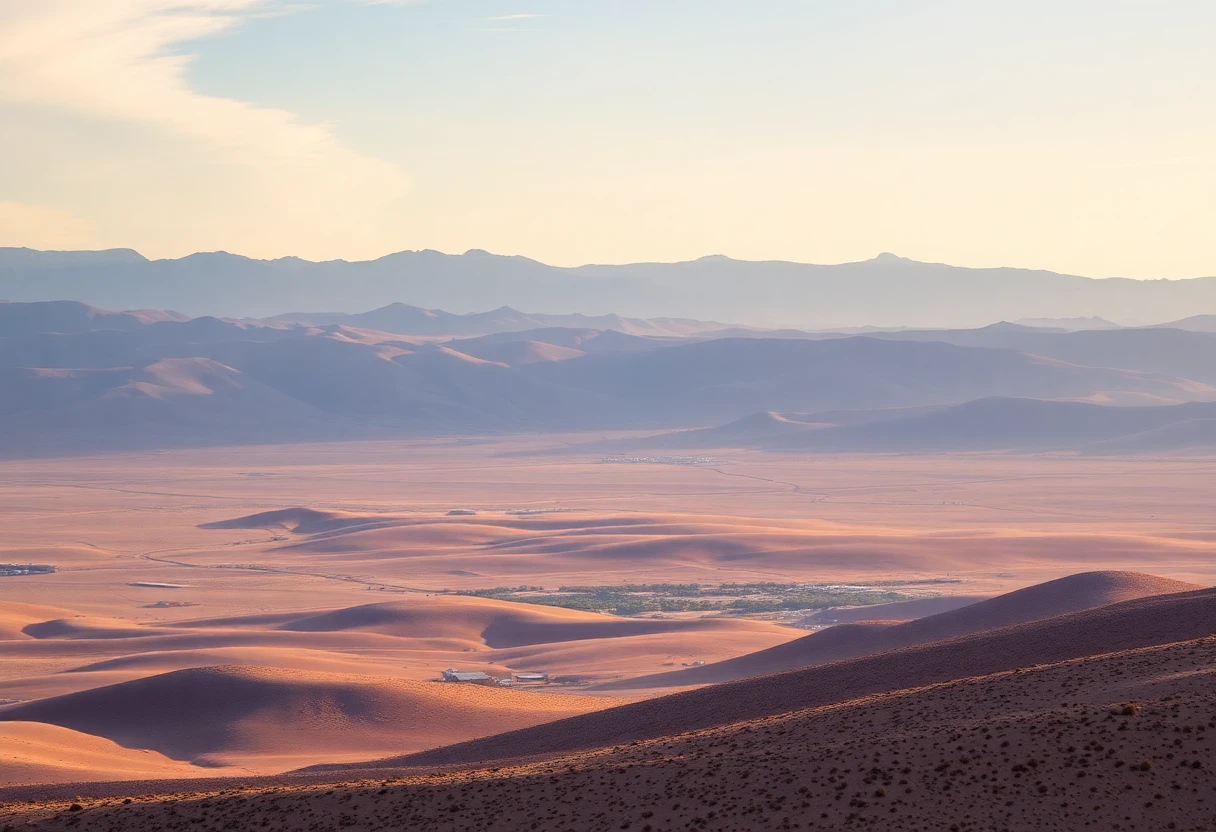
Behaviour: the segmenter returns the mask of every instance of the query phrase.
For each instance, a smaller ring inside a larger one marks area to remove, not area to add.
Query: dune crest
[[[175,779],[199,776],[215,776],[216,771],[199,768],[151,751],[125,748],[113,741],[53,725],[36,722],[1,722],[0,727],[0,782],[6,786],[68,782],[149,779]]]
[[[968,635],[1139,598],[1197,590],[1198,585],[1133,572],[1101,571],[1078,574],[1036,585],[951,610],[899,624],[847,624],[834,627],[755,653],[705,666],[601,685],[600,690],[646,689],[717,683],[801,668]]]
[[[169,758],[205,765],[236,765],[273,772],[316,761],[364,756],[368,747],[388,750],[433,747],[460,736],[472,738],[611,706],[612,700],[515,691],[472,685],[454,685],[251,666],[219,666],[176,671],[118,684],[12,706],[0,712],[0,721],[42,722],[105,738],[128,748],[151,749]]]
[[[1121,650],[1129,650],[1205,637],[1216,631],[1216,588],[1175,594],[1155,595],[952,639],[795,670],[734,681],[634,703],[548,725],[396,759],[397,765],[441,765],[557,753],[644,740],[888,692]]]

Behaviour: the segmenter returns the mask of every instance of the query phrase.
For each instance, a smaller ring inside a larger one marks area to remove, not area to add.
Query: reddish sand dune
[[[521,692],[479,686],[401,681],[384,678],[247,667],[214,667],[179,671],[11,707],[0,712],[0,720],[49,723],[109,739],[129,748],[150,748],[172,758],[210,765],[238,763],[246,768],[277,770],[314,761],[367,756],[367,749],[393,750],[434,747],[458,737],[471,738],[552,720],[615,704],[605,699]]]
[[[5,786],[99,780],[169,778],[187,778],[197,776],[214,776],[215,772],[170,759],[156,752],[124,748],[110,740],[52,725],[33,722],[0,722],[0,784]]]
[[[772,675],[736,681],[636,703],[551,724],[399,759],[396,763],[414,765],[462,763],[562,752],[624,743],[777,714],[875,694],[1117,650],[1130,649],[1201,637],[1216,632],[1216,589],[1144,598],[936,643]]]
[[[1027,588],[939,614],[900,624],[857,624],[834,627],[759,652],[708,665],[601,685],[602,690],[665,688],[725,682],[933,642],[1139,598],[1198,589],[1197,585],[1130,572],[1094,572],[1075,575]]]
[[[397,586],[468,589],[507,585],[608,584],[640,580],[715,583],[725,581],[788,580],[847,583],[886,578],[968,576],[970,592],[986,592],[1029,580],[1089,568],[1146,568],[1155,564],[1180,577],[1209,575],[1204,538],[1172,528],[1169,534],[1121,534],[1107,523],[1076,530],[1013,532],[993,519],[944,533],[874,525],[872,513],[862,525],[813,520],[772,519],[721,514],[566,512],[522,516],[486,509],[473,516],[448,516],[447,509],[471,507],[462,496],[440,511],[412,514],[362,512],[331,519],[329,513],[292,508],[287,516],[318,517],[318,524],[305,523],[287,540],[267,541],[247,551],[261,562],[279,567],[349,575],[371,575]],[[597,466],[596,480],[625,478],[612,488],[644,489],[656,469],[695,467],[695,472],[679,474],[712,489],[730,489],[753,481],[729,471],[690,466]],[[284,529],[278,511],[210,524],[206,528]],[[231,553],[221,548],[203,549],[181,557],[197,565],[226,563]],[[792,488],[800,473],[761,471],[755,482]],[[1034,510],[1035,519],[1074,515],[1062,508],[1069,495],[1057,492],[1057,501]],[[1029,487],[987,498],[1022,512]],[[924,523],[905,508],[889,522]],[[797,487],[812,494],[818,486],[808,482]],[[638,471],[639,482],[630,482],[624,471]],[[1099,517],[1087,509],[1086,519],[1096,523]],[[1157,517],[1166,516],[1166,510],[1156,503]]]
[[[51,620],[64,618],[73,615],[71,611],[55,607],[37,604],[29,604],[3,600],[0,604],[0,640],[32,638],[31,634],[25,632],[26,628]]]
[[[290,531],[300,534],[315,534],[374,522],[374,518],[340,511],[323,511],[301,507],[270,511],[228,520],[203,524],[201,528],[218,530],[227,529],[278,529]]]
[[[767,649],[712,664],[675,670],[629,679],[609,682],[595,686],[597,691],[670,689],[726,682],[749,677],[786,671],[881,652],[883,643],[898,641],[889,635],[899,630],[899,622],[864,621],[832,627]]]
[[[599,639],[622,639],[637,636],[668,633],[715,634],[728,638],[733,634],[763,634],[785,639],[792,630],[768,623],[741,619],[634,619],[581,611],[467,596],[410,594],[408,599],[315,613],[291,613],[183,622],[175,626],[188,629],[231,629],[261,627],[299,633],[372,633],[406,639],[462,641],[499,648]]]
[[[23,628],[23,634],[38,639],[108,639],[141,638],[158,635],[170,635],[176,631],[166,628],[150,629],[122,619],[76,616],[69,618],[59,618],[30,624]]]
[[[7,640],[0,640],[0,698],[24,701],[51,697],[179,669],[234,664],[345,674],[375,675],[424,681],[436,679],[442,669],[453,666],[505,676],[514,671],[537,670],[587,683],[648,673],[696,660],[716,661],[761,650],[797,637],[801,631],[773,623],[736,619],[635,619],[467,596],[410,593],[393,596],[402,600],[334,609],[254,614],[165,622],[79,616],[62,609],[11,606]]]
[[[801,620],[800,625],[827,625],[879,620],[886,621],[907,621],[927,617],[974,604],[989,599],[990,595],[945,595],[857,607],[838,607],[819,611]]]
[[[342,784],[340,771],[329,784],[238,788],[121,803],[112,799],[82,799],[73,812],[65,801],[0,808],[0,819],[15,825],[34,820],[41,829],[95,828],[121,832],[182,828],[356,828],[373,832],[402,829],[448,830],[773,829],[993,830],[1038,829],[1210,829],[1216,753],[1209,737],[1216,725],[1210,693],[1216,666],[1216,639],[1206,638],[1137,650],[1122,651],[836,704],[527,765],[466,772],[378,771],[374,780]]]
[[[1050,617],[1151,596],[1187,592],[1201,588],[1193,584],[1134,572],[1114,571],[1099,571],[1082,573],[1017,590],[974,605],[902,625],[905,631],[917,634],[927,640],[936,640]]]
[[[356,656],[333,651],[278,646],[274,647],[222,647],[213,649],[148,651],[101,660],[73,668],[67,672],[77,674],[91,674],[111,672],[129,672],[133,675],[143,675],[199,667],[226,665],[239,665],[255,667],[273,667],[322,673],[394,675],[399,669],[389,660]]]

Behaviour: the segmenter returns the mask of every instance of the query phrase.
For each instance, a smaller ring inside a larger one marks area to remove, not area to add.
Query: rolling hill
[[[0,454],[18,455],[240,444],[518,432],[686,428],[741,420],[723,427],[637,442],[639,447],[749,447],[835,451],[1040,450],[1119,440],[1157,452],[1208,443],[1207,408],[1140,407],[1216,399],[1216,386],[1194,379],[1211,375],[1205,352],[1175,338],[1197,338],[1216,346],[1214,336],[1171,330],[1125,330],[1064,335],[1130,337],[1140,332],[1169,341],[1153,348],[1192,357],[1172,361],[1195,376],[1075,363],[1012,349],[884,338],[644,337],[612,330],[548,327],[437,343],[340,326],[271,326],[203,318],[179,322],[168,315],[114,313],[71,304],[3,304],[9,317],[28,312],[26,323],[0,335]],[[1105,408],[1029,399],[1085,400],[1126,406]],[[1110,357],[1146,354],[1126,345]],[[968,331],[983,344],[993,333]]]
[[[223,666],[186,669],[0,709],[0,722],[44,723],[111,740],[127,748],[151,749],[167,757],[206,766],[238,764],[274,772],[310,758],[316,761],[365,754],[369,746],[392,750],[410,746],[420,749],[450,742],[454,736],[476,737],[551,720],[611,705],[611,700],[520,692],[473,685],[452,685],[273,668]]]
[[[337,771],[241,788],[176,786],[182,795],[120,803],[104,788],[78,802],[74,813],[63,798],[45,805],[16,805],[0,817],[53,830],[69,829],[82,820],[114,832],[132,832],[198,823],[236,829],[274,820],[281,826],[354,826],[372,831],[408,828],[439,830],[644,829],[927,829],[1140,828],[1146,818],[1164,828],[1200,830],[1209,822],[1213,755],[1207,735],[1214,726],[1208,695],[1216,646],[1209,637],[1145,648],[1117,651],[870,697],[534,763],[502,764],[466,771],[378,770],[375,780]]]
[[[434,702],[416,685],[325,674],[222,667],[175,673],[0,710],[0,737],[31,735],[41,743],[111,755],[118,771],[140,772],[104,736],[124,737],[123,744],[163,748],[164,755],[144,761],[173,778],[174,755],[211,763],[245,760],[268,743],[297,752],[290,739],[310,732],[332,743],[333,762],[273,778],[84,784],[3,789],[0,821],[64,830],[80,824],[122,832],[184,825],[238,829],[257,825],[451,829],[680,828],[893,828],[1032,828],[1062,819],[1120,827],[1133,814],[1161,819],[1163,827],[1199,829],[1208,817],[1214,751],[1207,735],[1216,724],[1209,697],[1216,651],[1216,590],[1173,591],[1177,583],[1126,573],[1095,573],[1062,579],[975,605],[995,630],[950,638],[963,620],[934,628],[945,640],[613,707],[430,751],[355,764],[347,752],[357,742],[389,745],[420,739],[409,726],[455,725],[471,734],[483,729],[487,695],[522,703],[533,694],[467,688]],[[544,703],[539,696],[518,718],[532,719]],[[1104,603],[1086,610],[1056,614],[1082,603]]]
[[[129,331],[139,329],[151,323],[165,321],[183,322],[186,318],[176,313],[153,310],[142,310],[126,312],[113,312],[71,301],[49,301],[32,303],[18,303],[0,302],[0,336],[6,337],[53,333],[79,333],[100,330]]]
[[[629,404],[642,425],[700,424],[738,419],[762,410],[784,413],[810,413],[832,409],[874,409],[956,403],[991,396],[1080,399],[1093,397],[1125,404],[1139,403],[1166,404],[1213,397],[1216,388],[1192,381],[1133,371],[1076,365],[1008,350],[962,347],[936,342],[899,343],[865,336],[818,341],[765,339],[724,339],[672,346],[645,353],[588,356],[576,360],[532,365],[525,370],[533,378]]]
[[[785,713],[884,693],[1084,657],[1208,637],[1216,630],[1216,590],[1207,589],[1177,594],[1157,595],[941,641],[770,675],[753,677],[635,703],[547,725],[410,756],[368,763],[366,767],[469,764],[621,745]]]
[[[1195,332],[1216,333],[1216,315],[1210,314],[1194,315],[1175,321],[1159,325],[1160,327],[1184,330]]]
[[[1196,585],[1129,572],[1099,572],[1079,574],[1019,590],[955,609],[901,623],[869,620],[832,627],[762,651],[713,664],[600,685],[599,690],[634,690],[713,684],[786,671],[965,636],[1144,597],[1197,590]]]
[[[106,450],[283,442],[357,436],[376,436],[375,428],[339,419],[208,358],[163,359],[142,367],[95,370],[0,370],[0,389],[5,393],[0,406],[0,453],[11,455],[39,455]]]
[[[1166,327],[1134,328],[1063,332],[1000,323],[974,329],[956,330],[907,330],[872,333],[873,338],[900,341],[930,341],[954,344],[960,346],[1009,349],[1078,365],[1097,367],[1113,367],[1140,372],[1180,376],[1206,383],[1216,382],[1216,337],[1211,333]]]

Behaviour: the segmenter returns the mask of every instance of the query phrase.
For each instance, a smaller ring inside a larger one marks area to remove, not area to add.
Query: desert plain
[[[758,583],[896,588],[910,597],[969,602],[1092,569],[1123,570],[1201,586],[1212,585],[1216,459],[1002,454],[810,456],[724,449],[701,457],[621,459],[590,450],[605,434],[240,447],[4,461],[0,486],[5,526],[0,562],[54,565],[56,572],[0,577],[1,777],[15,796],[22,784],[278,774],[316,764],[348,763],[422,751],[697,686],[714,665],[802,639],[818,625],[786,615],[694,611],[623,616],[484,596],[493,588]],[[548,674],[550,684],[502,689],[437,683],[448,667],[506,678],[523,671]],[[809,663],[753,667],[755,674]]]

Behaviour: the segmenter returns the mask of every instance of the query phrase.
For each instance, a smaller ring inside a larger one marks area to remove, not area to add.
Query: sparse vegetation
[[[55,565],[41,564],[19,564],[5,563],[0,565],[0,577],[33,575],[40,574],[49,574],[57,572]]]
[[[820,610],[835,607],[862,606],[907,600],[918,595],[870,586],[756,582],[712,585],[689,583],[626,584],[601,586],[589,585],[565,585],[553,590],[528,585],[461,591],[456,594],[628,616],[650,613],[700,612],[718,612],[728,615],[742,615],[786,611]],[[885,587],[898,586],[900,582],[883,582]]]

